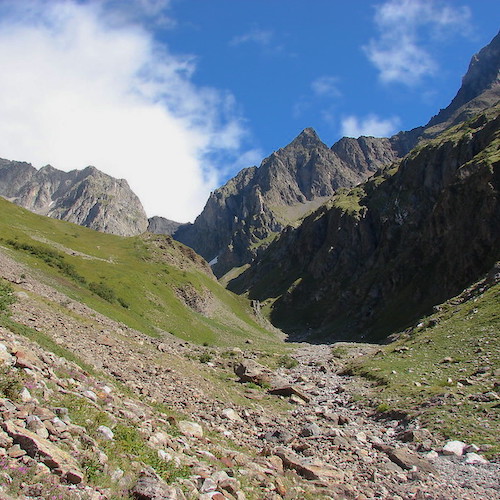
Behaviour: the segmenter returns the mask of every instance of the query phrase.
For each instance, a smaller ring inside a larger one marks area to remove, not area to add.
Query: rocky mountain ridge
[[[357,139],[344,138],[330,148],[322,142],[311,127],[303,131],[288,145],[264,159],[259,167],[251,167],[243,170],[223,186],[212,193],[203,211],[193,224],[183,225],[173,234],[176,239],[193,248],[210,262],[216,275],[221,276],[231,269],[246,265],[269,244],[271,240],[289,224],[294,223],[303,216],[316,208],[342,187],[351,187],[365,180],[383,165],[394,161],[407,151],[404,143],[399,136],[389,139],[368,138],[364,137]]]
[[[275,152],[263,161],[260,166],[243,170],[222,187],[212,193],[203,211],[194,223],[182,226],[173,234],[175,238],[193,248],[211,263],[215,274],[220,277],[232,269],[242,267],[252,262],[287,225],[296,223],[299,219],[316,208],[340,188],[354,186],[366,180],[379,168],[385,167],[402,158],[421,141],[429,140],[448,128],[497,103],[500,99],[499,69],[500,65],[500,33],[489,44],[473,57],[457,95],[446,109],[442,110],[424,126],[386,138],[363,137],[342,139],[329,148],[323,143],[312,129],[306,129],[286,147]]]
[[[140,234],[146,231],[148,222],[145,212],[139,199],[131,190],[126,180],[113,178],[93,167],[65,172],[48,165],[38,170],[28,163],[0,159],[0,195],[13,202],[36,213],[82,225],[100,231],[125,236]]]

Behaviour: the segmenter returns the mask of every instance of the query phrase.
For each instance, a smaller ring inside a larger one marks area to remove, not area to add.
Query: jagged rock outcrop
[[[161,234],[172,235],[177,231],[179,227],[183,225],[182,223],[176,222],[160,216],[154,216],[148,219],[148,226],[147,231],[156,234]]]
[[[337,194],[332,200],[310,216],[296,229],[289,227],[246,272],[229,284],[229,288],[238,292],[248,291],[250,298],[262,301],[277,297],[271,317],[274,324],[292,333],[314,330],[324,338],[380,337],[405,326],[430,311],[433,305],[441,303],[457,293],[488,270],[500,256],[500,164],[498,153],[500,142],[500,105],[473,120],[446,132],[434,140],[417,148],[403,160],[398,169],[385,170],[354,190]]]
[[[500,31],[489,44],[472,57],[468,70],[462,80],[462,84],[457,94],[449,105],[430,120],[426,127],[425,136],[434,136],[443,130],[460,122],[470,118],[482,110],[495,105],[500,101]]]
[[[356,185],[363,181],[380,167],[397,159],[404,150],[404,144],[398,140],[370,138],[351,139],[345,138],[331,148],[323,143],[312,128],[307,128],[287,146],[275,152],[264,160],[259,167],[251,167],[243,170],[223,186],[212,193],[203,211],[193,224],[181,226],[174,235],[176,239],[193,248],[210,262],[216,275],[221,276],[231,269],[251,262],[272,240],[285,227],[316,208],[334,194],[337,189]]]
[[[137,235],[146,231],[148,222],[145,212],[139,199],[131,190],[126,180],[113,178],[93,167],[67,172],[60,171],[49,165],[38,170],[28,163],[0,159],[0,195],[12,202],[39,214],[68,221],[100,231],[125,236]]]

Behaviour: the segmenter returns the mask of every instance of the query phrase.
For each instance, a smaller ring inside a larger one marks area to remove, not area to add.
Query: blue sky
[[[126,178],[145,206],[148,215],[161,215],[179,221],[192,220],[202,209],[210,191],[244,167],[260,163],[263,158],[292,140],[302,129],[312,126],[329,146],[343,135],[387,135],[421,125],[454,97],[472,55],[489,42],[499,30],[500,4],[497,0],[381,0],[375,1],[291,0],[0,0],[0,64],[4,71],[0,84],[0,157],[31,162],[38,167],[49,163],[63,171],[93,165],[115,177]]]

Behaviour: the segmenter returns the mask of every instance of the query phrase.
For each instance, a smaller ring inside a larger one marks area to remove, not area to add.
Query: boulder
[[[150,469],[141,471],[137,482],[130,492],[133,498],[137,500],[177,500],[178,497],[175,488],[166,484],[158,475],[151,470]]]
[[[181,433],[186,436],[201,438],[203,437],[203,429],[201,425],[195,422],[183,420],[178,422],[178,426]]]
[[[395,448],[391,446],[385,445],[373,444],[374,448],[386,453],[390,460],[404,469],[409,470],[415,467],[425,472],[432,473],[436,473],[436,470],[429,461],[425,459],[405,448]]]
[[[52,469],[56,469],[71,482],[75,484],[82,481],[83,477],[79,471],[77,463],[71,455],[57,447],[49,441],[41,437],[29,430],[19,426],[11,421],[7,421],[2,425],[5,432],[31,457],[36,459]],[[80,481],[77,480],[80,476]]]
[[[462,456],[464,451],[467,446],[465,443],[460,441],[454,440],[455,441],[450,441],[446,443],[442,450],[444,455],[451,455]]]

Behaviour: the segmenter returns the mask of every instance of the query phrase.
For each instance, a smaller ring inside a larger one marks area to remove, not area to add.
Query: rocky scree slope
[[[467,122],[447,131],[434,140],[418,147],[393,169],[382,170],[368,182],[353,189],[340,192],[327,204],[305,219],[298,228],[287,228],[282,234],[250,268],[228,285],[230,289],[269,304],[273,323],[291,333],[314,331],[323,339],[363,337],[377,339],[407,326],[438,304],[456,294],[487,271],[500,256],[500,155],[500,105]]]
[[[28,163],[0,159],[0,195],[13,202],[36,213],[71,222],[100,231],[123,236],[137,235],[146,231],[148,224],[147,217],[140,201],[124,179],[116,179],[103,173],[94,167],[64,172],[49,166],[45,166],[38,170]]]
[[[292,358],[266,354],[250,344],[246,350],[197,346],[169,336],[153,338],[106,317],[42,282],[40,272],[15,261],[3,249],[0,253],[1,275],[14,286],[16,299],[10,318],[1,315],[0,338],[0,464],[0,496],[6,500],[59,497],[77,500],[162,500],[200,500],[361,499],[382,498],[394,500],[427,498],[476,500],[499,497],[498,464],[483,459],[480,446],[443,442],[415,421],[393,416],[382,420],[369,405],[361,402],[359,394],[371,389],[352,378],[337,374],[346,362],[327,346],[300,346]],[[262,374],[286,384],[275,396],[257,383]],[[238,383],[232,371],[242,366],[252,368],[255,383]],[[339,346],[347,352],[370,352],[374,347]],[[9,292],[2,281],[2,300]]]

